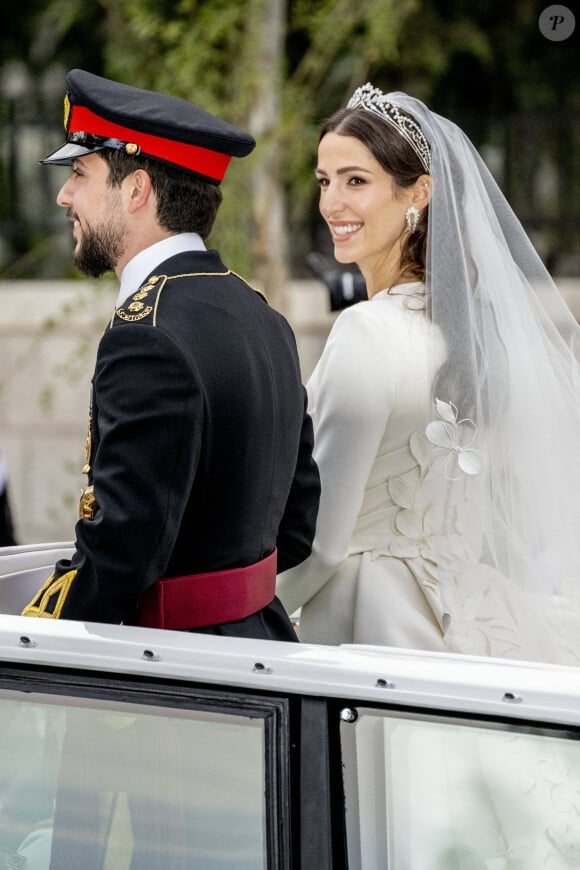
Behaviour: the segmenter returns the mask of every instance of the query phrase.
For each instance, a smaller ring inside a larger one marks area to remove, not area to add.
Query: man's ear
[[[432,184],[430,175],[424,174],[417,179],[414,185],[413,189],[412,204],[418,208],[421,209],[425,208],[429,203],[431,196]]]
[[[124,180],[126,200],[129,212],[135,212],[146,205],[153,192],[150,176],[144,169],[137,169]]]

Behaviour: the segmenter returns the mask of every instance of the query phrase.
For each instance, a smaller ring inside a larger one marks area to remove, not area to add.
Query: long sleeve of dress
[[[395,359],[383,318],[377,317],[376,304],[364,302],[344,311],[336,320],[318,364],[307,385],[310,411],[313,419],[315,436],[314,456],[319,468],[321,483],[321,498],[312,553],[303,563],[278,575],[277,593],[290,614],[303,605],[319,591],[349,553],[350,538],[361,506],[367,480],[394,403],[396,379],[393,363]]]
[[[318,469],[313,457],[313,424],[308,410],[306,389],[304,391],[304,412],[296,467],[289,495],[278,531],[277,544],[279,570],[284,571],[300,563],[310,554],[314,535],[320,494],[320,482]]]

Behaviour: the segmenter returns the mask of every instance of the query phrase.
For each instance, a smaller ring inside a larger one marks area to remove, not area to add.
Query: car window
[[[182,701],[176,706],[92,697],[78,697],[34,691],[0,690],[0,866],[20,870],[187,870],[257,870],[276,866],[268,856],[269,829],[276,824],[267,795],[272,789],[265,769],[272,766],[272,710],[265,705],[233,711],[219,704],[191,709]]]
[[[580,747],[579,734],[547,729],[453,719],[440,719],[375,710],[345,708],[341,724],[341,739],[343,752],[349,870],[485,870],[560,870],[580,866]]]

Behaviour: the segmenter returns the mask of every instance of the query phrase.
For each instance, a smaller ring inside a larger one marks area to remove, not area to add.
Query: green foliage
[[[111,76],[148,88],[168,92],[199,104],[209,111],[230,115],[227,119],[236,123],[230,93],[235,65],[242,53],[247,12],[252,3],[230,0],[159,2],[155,0],[102,0],[107,13],[107,39],[104,53],[108,72]]]
[[[261,70],[255,61],[261,50],[261,24],[268,0],[101,0],[106,16],[105,68],[109,76],[148,88],[169,92],[194,102],[236,124],[246,128],[257,98]],[[415,0],[321,0],[298,0],[287,4],[286,48],[279,60],[282,82],[282,109],[279,127],[271,138],[261,137],[251,161],[271,160],[272,150],[280,154],[280,181],[287,194],[292,238],[300,238],[315,191],[312,176],[320,120],[343,101],[347,93],[377,64],[398,59],[397,35],[404,18],[419,5]],[[248,273],[254,271],[248,170],[232,163],[224,189],[224,203],[211,240],[239,270]]]
[[[251,106],[251,94],[247,58],[251,51],[248,32],[256,16],[262,13],[263,0],[181,0],[177,2],[150,0],[103,0],[106,16],[107,39],[104,50],[106,70],[109,76],[146,88],[167,92],[191,101],[235,124],[245,127]],[[218,247],[226,260],[240,272],[247,274],[253,271],[250,209],[251,195],[247,170],[234,160],[228,172],[224,200],[210,243]]]
[[[284,90],[284,109],[281,136],[285,167],[284,182],[289,193],[289,223],[298,257],[293,267],[299,272],[301,261],[311,245],[308,217],[314,211],[318,190],[313,178],[319,132],[323,120],[345,102],[356,86],[363,83],[385,64],[395,65],[400,62],[399,35],[405,21],[419,6],[418,0],[361,0],[355,4],[350,0],[300,0],[291,4],[288,28],[289,64]]]
[[[525,109],[580,111],[579,65],[575,62],[576,35],[565,43],[551,43],[538,32],[538,8],[534,0],[517,0],[507,5],[488,0],[280,0],[83,0],[23,0],[21,13],[2,40],[0,60],[21,54],[38,71],[56,59],[66,65],[83,67],[138,86],[174,93],[249,130],[263,93],[263,58],[271,60],[268,75],[279,81],[279,101],[270,129],[260,129],[256,151],[247,161],[233,161],[224,186],[224,202],[211,240],[238,271],[252,274],[256,256],[265,256],[256,246],[256,225],[265,215],[251,212],[256,200],[253,179],[261,168],[285,194],[295,275],[311,242],[317,192],[312,176],[321,121],[341,105],[356,86],[369,79],[385,90],[406,90],[459,122],[476,143],[499,142],[506,115]],[[273,37],[266,46],[262,24],[274,4],[280,4],[285,15],[285,35],[280,51]],[[33,256],[29,264],[43,261]]]

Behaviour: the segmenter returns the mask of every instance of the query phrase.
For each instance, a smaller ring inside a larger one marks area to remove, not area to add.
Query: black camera
[[[307,263],[311,270],[325,285],[329,291],[330,307],[332,311],[341,310],[367,298],[366,282],[359,270],[340,270],[330,265],[323,255],[312,251],[306,258]]]

